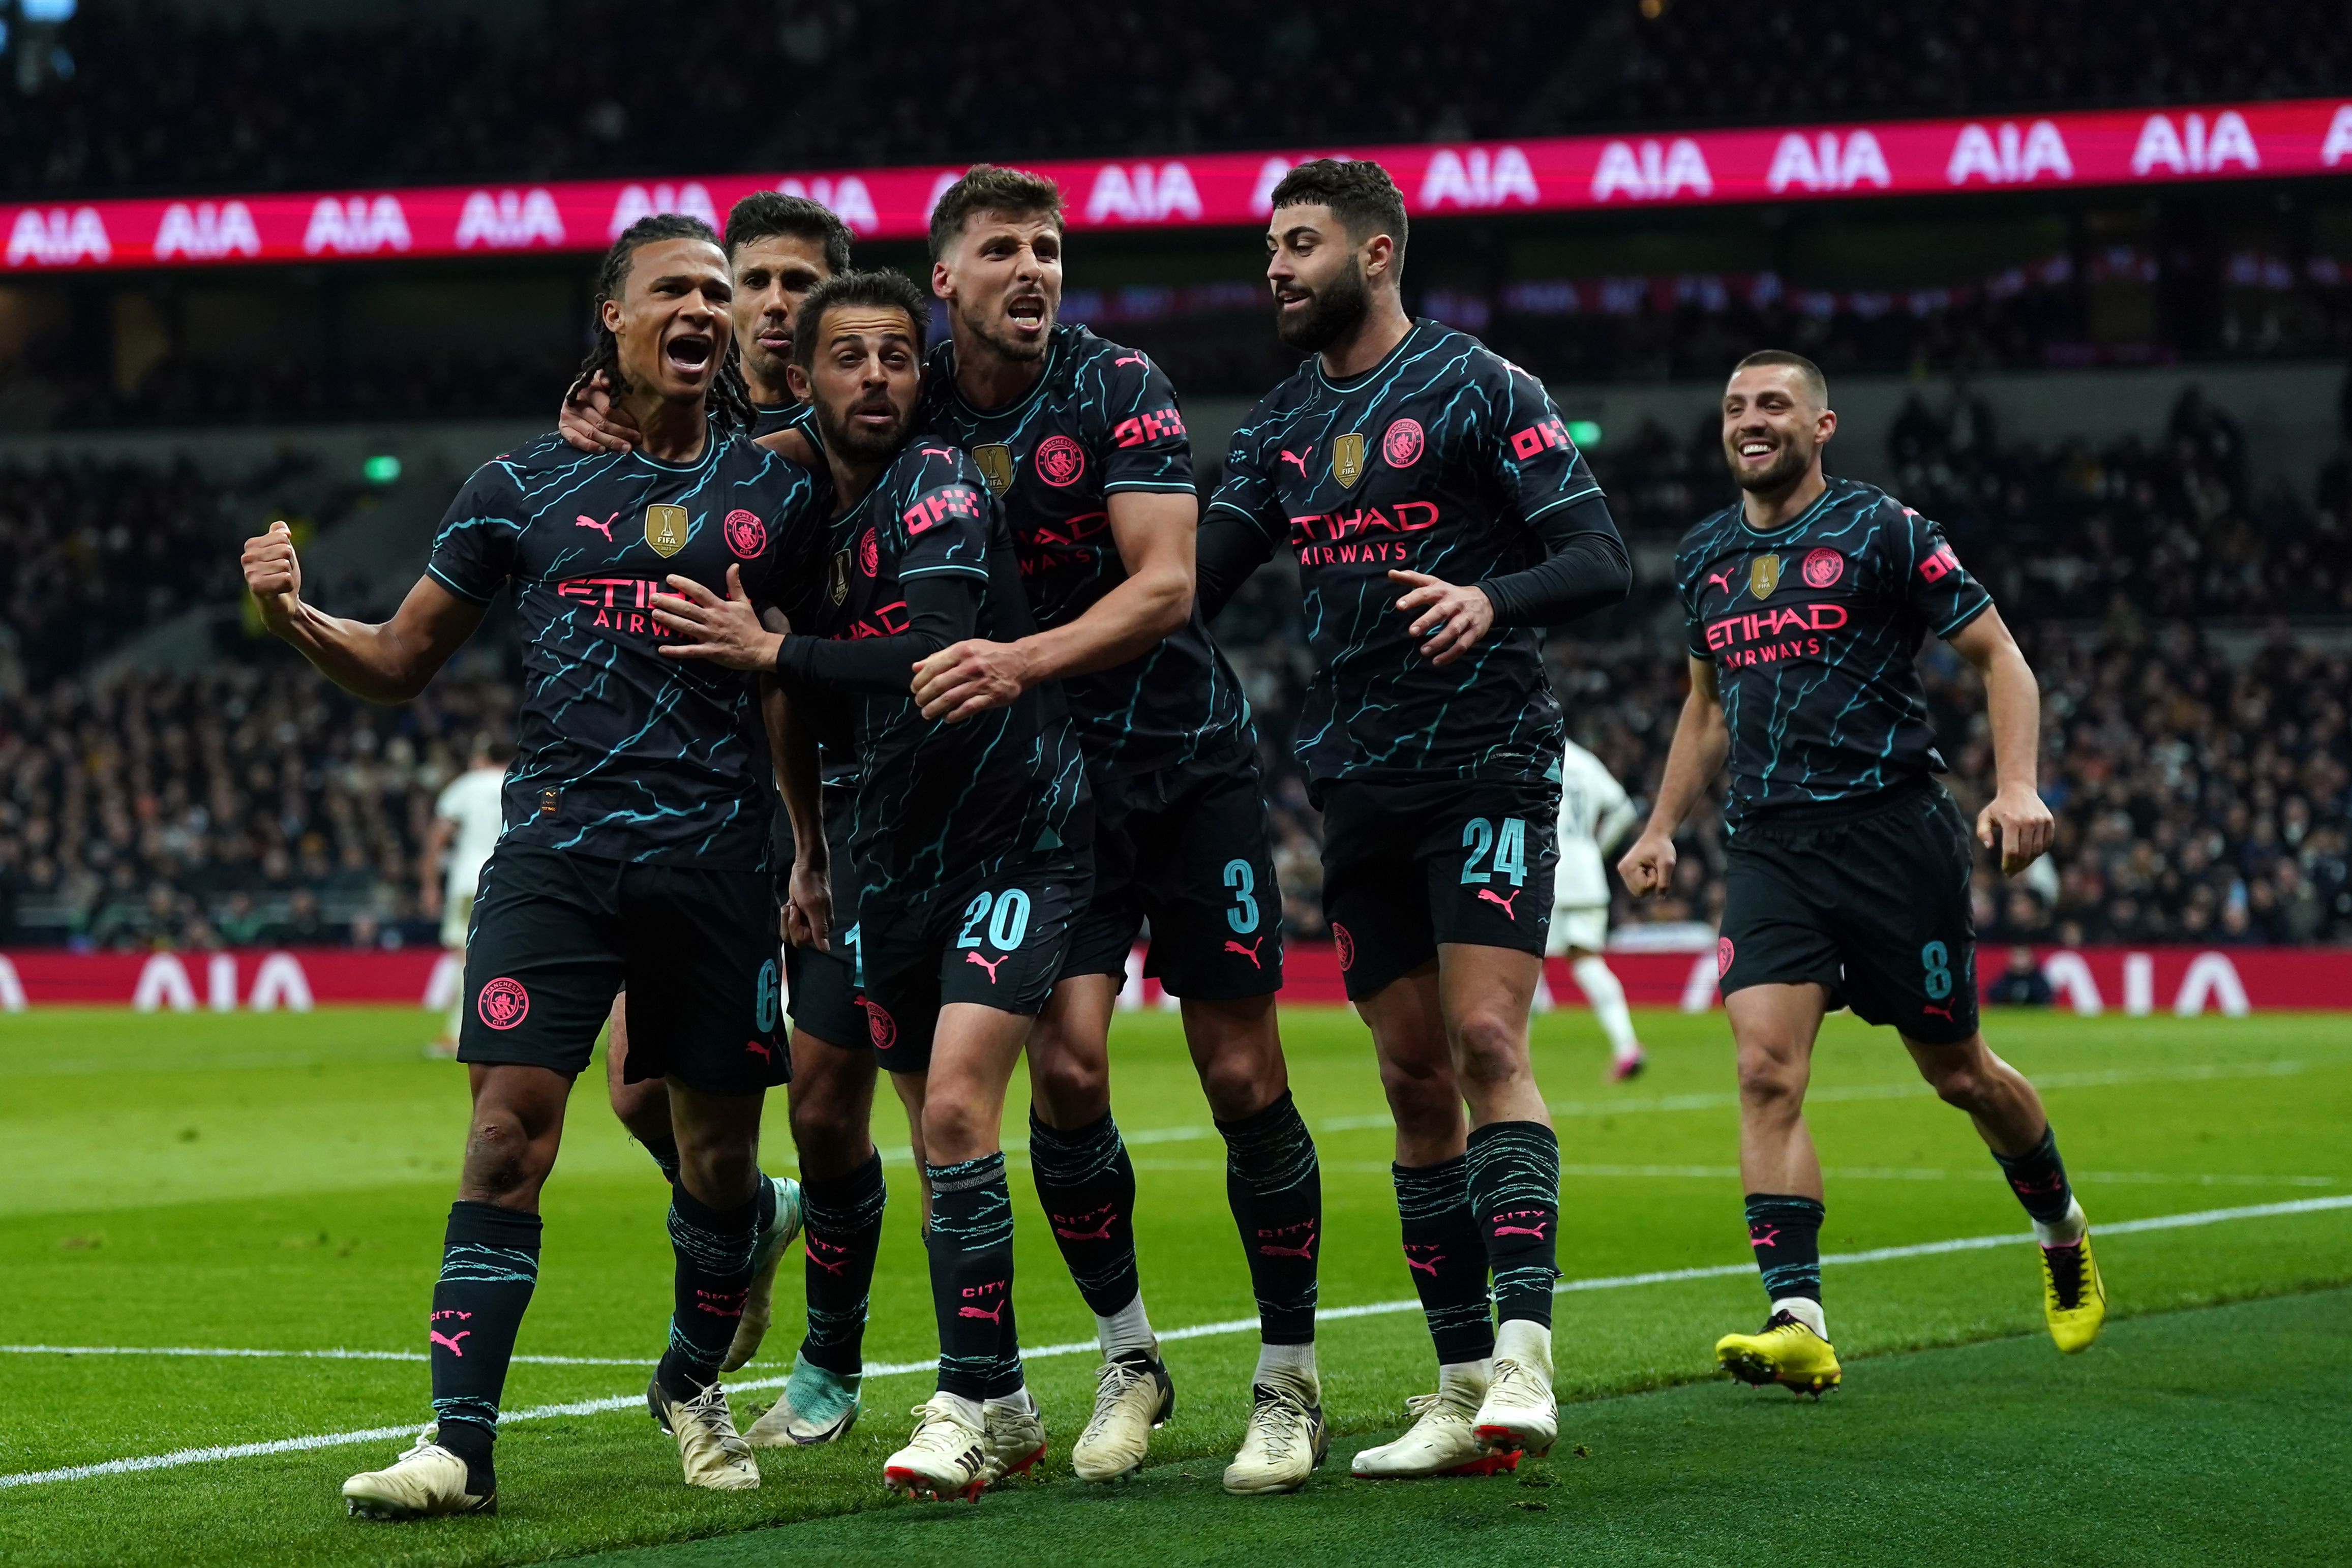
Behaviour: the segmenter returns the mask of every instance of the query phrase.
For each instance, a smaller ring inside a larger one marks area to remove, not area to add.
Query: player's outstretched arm
[[[1073,621],[1008,643],[974,639],[952,644],[916,667],[912,691],[926,718],[952,722],[1006,705],[1040,682],[1099,671],[1127,662],[1159,644],[1185,623],[1192,607],[1198,502],[1191,493],[1118,491],[1106,498],[1108,525],[1127,577]]]
[[[1655,804],[1644,831],[1618,864],[1619,874],[1635,898],[1646,897],[1670,887],[1676,858],[1672,837],[1723,765],[1729,743],[1714,666],[1708,659],[1689,658],[1690,690],[1681,710]]]
[[[1985,682],[1997,774],[1997,795],[1979,815],[1975,827],[1980,843],[1999,856],[2004,874],[2019,873],[2050,847],[2055,828],[2052,813],[2038,795],[2039,682],[1996,608],[1990,605],[1948,639],[1951,647],[1979,670]]]
[[[294,647],[334,683],[365,700],[388,704],[413,700],[478,625],[487,607],[459,598],[429,575],[419,579],[390,621],[370,624],[328,616],[301,601],[299,563],[287,524],[276,522],[266,534],[247,540],[242,557],[245,579],[268,629]]]

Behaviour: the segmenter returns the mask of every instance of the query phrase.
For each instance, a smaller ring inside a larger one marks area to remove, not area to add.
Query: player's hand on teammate
[[[1670,837],[1645,831],[1618,862],[1619,874],[1630,892],[1638,900],[1665,890],[1671,884],[1678,856]]]
[[[782,939],[793,945],[828,951],[832,920],[828,868],[797,858],[788,879],[787,898],[782,913]]]
[[[265,534],[247,540],[241,560],[247,587],[257,605],[264,624],[273,632],[281,632],[293,619],[299,604],[300,574],[299,560],[288,524],[281,521],[273,522]]]
[[[1435,666],[1447,666],[1472,649],[1494,623],[1494,604],[1479,587],[1454,585],[1429,574],[1403,570],[1390,570],[1389,578],[1410,585],[1411,589],[1396,602],[1397,610],[1415,616],[1410,630],[1414,637],[1427,637],[1419,651]]]
[[[615,403],[607,374],[600,370],[576,380],[566,393],[559,416],[559,432],[571,446],[588,452],[627,452],[635,447],[640,432]]]
[[[926,719],[956,722],[1012,703],[1033,683],[1034,663],[1028,652],[1020,645],[971,638],[950,646],[914,665],[910,689]]]
[[[730,564],[727,575],[728,595],[723,599],[692,579],[672,574],[666,579],[673,593],[655,595],[653,604],[656,622],[682,640],[661,646],[660,654],[670,658],[707,660],[735,670],[755,671],[773,668],[782,637],[767,629],[741,587],[740,567]]]
[[[2053,815],[2035,790],[2020,785],[2002,788],[1977,817],[1976,831],[1979,841],[2000,857],[2001,870],[2007,876],[2020,872],[2050,848],[2055,829]]]

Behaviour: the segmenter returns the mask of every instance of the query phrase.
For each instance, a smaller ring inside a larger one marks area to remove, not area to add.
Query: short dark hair
[[[1270,205],[1274,211],[1291,205],[1320,204],[1328,207],[1354,241],[1360,242],[1381,233],[1393,238],[1400,265],[1408,241],[1408,221],[1402,195],[1385,168],[1374,161],[1318,158],[1293,167],[1273,188]]]
[[[972,165],[940,195],[931,212],[929,231],[930,258],[936,263],[961,235],[968,219],[976,213],[997,212],[1021,216],[1042,215],[1052,218],[1058,232],[1063,225],[1063,202],[1058,185],[1050,178],[1025,171],[983,163]]]
[[[639,217],[618,236],[608,249],[597,273],[592,302],[592,342],[572,384],[575,389],[602,371],[614,397],[631,390],[620,366],[616,336],[604,324],[603,305],[623,296],[636,250],[645,245],[677,239],[701,240],[724,250],[719,234],[704,220],[683,213],[661,213]],[[738,346],[731,342],[711,387],[707,405],[724,431],[750,431],[756,423],[740,374]]]
[[[731,262],[739,247],[761,239],[782,236],[805,239],[820,244],[829,273],[845,272],[852,265],[852,232],[834,211],[808,197],[771,191],[757,191],[738,201],[728,214],[723,246]]]
[[[1765,349],[1749,353],[1734,367],[1733,376],[1748,368],[1780,366],[1793,368],[1824,409],[1828,406],[1826,376],[1817,364],[1806,357],[1792,351],[1775,349]]]
[[[863,306],[902,309],[910,318],[918,354],[924,349],[930,308],[930,295],[903,273],[887,268],[838,272],[819,284],[804,299],[794,323],[794,358],[804,367],[813,363],[824,314],[829,309],[845,306]]]

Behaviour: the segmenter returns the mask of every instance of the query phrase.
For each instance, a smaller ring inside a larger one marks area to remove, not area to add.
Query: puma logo
[[[997,979],[997,968],[1009,959],[1009,954],[1000,958],[992,963],[976,952],[968,952],[966,956],[969,963],[982,966],[988,972],[992,984]]]
[[[1004,1304],[1001,1302],[994,1310],[984,1310],[969,1305],[960,1306],[958,1312],[959,1317],[988,1321],[1001,1327],[1001,1318]]]
[[[600,532],[606,538],[608,544],[613,542],[611,529],[619,515],[618,511],[601,522],[584,514],[576,515],[575,526],[592,529]]]
[[[1719,587],[1728,595],[1735,594],[1730,583],[1730,572],[1727,570],[1721,574],[1709,574],[1707,577],[1708,582]]]
[[[462,1358],[464,1352],[457,1342],[469,1335],[472,1331],[460,1331],[453,1337],[444,1335],[436,1331],[429,1331],[428,1337],[431,1343],[441,1345],[450,1351],[453,1355]]]
[[[1437,1263],[1444,1261],[1444,1255],[1435,1249],[1434,1244],[1405,1244],[1405,1257],[1410,1271],[1418,1271],[1428,1274],[1434,1279],[1437,1276]],[[1430,1253],[1426,1260],[1416,1258],[1413,1255],[1416,1246]]]
[[[765,1061],[773,1062],[772,1051],[771,1047],[758,1041],[746,1041],[744,1048],[747,1053],[756,1053]]]
[[[1286,449],[1280,452],[1280,460],[1291,462],[1297,466],[1303,479],[1307,478],[1307,470],[1303,457],[1297,456]]]
[[[1497,1224],[1493,1228],[1493,1235],[1498,1237],[1505,1236],[1520,1236],[1528,1237],[1538,1240],[1542,1239],[1549,1222],[1542,1222],[1531,1227],[1527,1227]]]
[[[1948,1006],[1931,1004],[1926,1004],[1922,1005],[1922,1014],[1934,1014],[1941,1016],[1948,1022],[1952,1022],[1952,1014]]]
[[[845,1275],[849,1258],[847,1247],[826,1243],[816,1238],[804,1237],[804,1253],[807,1262],[837,1276]],[[839,1255],[835,1259],[829,1259],[819,1255],[821,1250]]]
[[[1478,899],[1497,904],[1505,910],[1507,916],[1515,921],[1516,916],[1513,906],[1517,898],[1525,889],[1516,889],[1507,899],[1496,894],[1490,889],[1482,888],[1478,892]]]
[[[1110,1230],[1117,1218],[1116,1209],[1107,1206],[1093,1213],[1099,1215],[1098,1228],[1088,1230],[1065,1228],[1065,1223],[1075,1226],[1087,1223],[1089,1215],[1073,1216],[1049,1215],[1055,1235],[1060,1239],[1107,1242],[1110,1239]]]
[[[1114,367],[1132,363],[1148,367],[1148,362],[1141,353],[1130,353],[1115,358],[1113,362]]]
[[[1229,939],[1223,942],[1223,951],[1241,954],[1248,958],[1255,968],[1262,969],[1257,949],[1264,940],[1262,935],[1246,947],[1237,942]]]
[[[1751,1248],[1759,1249],[1776,1245],[1780,1228],[1776,1225],[1751,1228],[1749,1238]]]

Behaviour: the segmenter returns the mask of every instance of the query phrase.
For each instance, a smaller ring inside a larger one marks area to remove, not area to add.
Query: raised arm
[[[299,563],[287,525],[281,521],[246,543],[242,559],[247,585],[256,601],[266,628],[295,647],[338,686],[365,700],[389,705],[415,698],[479,624],[487,607],[463,600],[430,575],[420,578],[390,620],[373,625],[329,616],[301,601]]]
[[[1670,887],[1676,858],[1672,837],[1723,766],[1729,742],[1712,661],[1692,656],[1689,659],[1690,689],[1679,715],[1655,804],[1642,835],[1619,863],[1618,870],[1629,890],[1639,899]]]
[[[2039,703],[2038,681],[1996,608],[1989,605],[1948,637],[1949,646],[1978,669],[1985,683],[1997,777],[1996,797],[1979,812],[1975,827],[1980,843],[1999,856],[2004,874],[2015,875],[2049,849],[2054,830],[2053,816],[2038,795]]]

